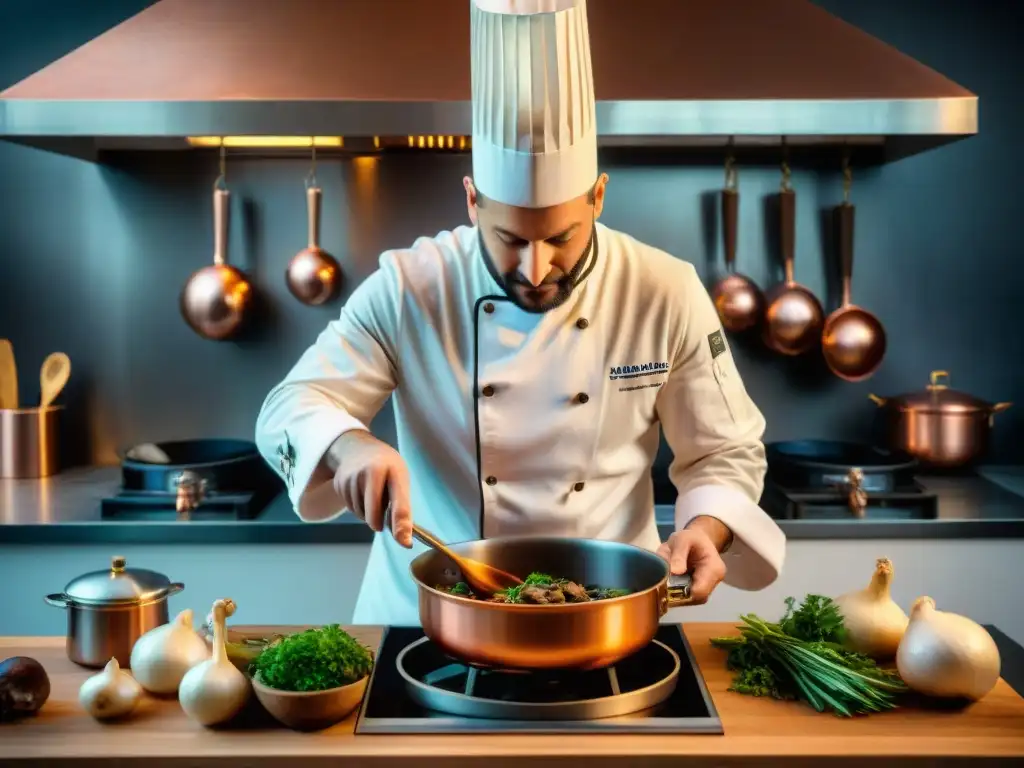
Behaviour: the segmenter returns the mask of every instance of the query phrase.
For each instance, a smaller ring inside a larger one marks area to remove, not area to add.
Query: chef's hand
[[[727,569],[720,552],[728,546],[732,536],[728,528],[718,520],[708,517],[697,517],[683,530],[674,532],[659,548],[656,553],[669,562],[672,575],[690,574],[691,580],[691,604],[697,605],[706,603],[711,593],[724,578]]]
[[[391,503],[391,527],[395,539],[406,548],[412,545],[412,522],[408,471],[404,461],[395,449],[362,430],[352,430],[339,437],[328,450],[326,458],[328,465],[334,471],[333,488],[347,508],[363,520],[376,532],[383,531],[386,504]]]

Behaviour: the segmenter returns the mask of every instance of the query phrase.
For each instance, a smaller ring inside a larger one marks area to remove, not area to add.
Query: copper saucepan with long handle
[[[817,297],[807,288],[796,282],[794,275],[794,260],[796,229],[795,224],[796,201],[794,192],[790,185],[790,170],[788,164],[784,162],[781,188],[779,194],[780,230],[780,243],[784,264],[784,281],[768,290],[765,295],[765,322],[763,326],[763,338],[769,349],[786,356],[798,356],[807,352],[820,342],[820,335],[824,317],[824,311]]]
[[[842,305],[827,318],[822,331],[822,350],[826,363],[835,375],[847,381],[856,382],[866,379],[873,375],[884,359],[887,347],[887,336],[883,325],[875,315],[852,302],[851,297],[855,209],[850,200],[851,173],[848,161],[844,161],[844,199],[834,212],[838,231],[842,281]]]
[[[213,204],[214,214],[214,264],[206,266],[191,275],[181,292],[179,300],[180,312],[192,330],[206,339],[220,341],[232,338],[244,328],[253,315],[254,287],[248,277],[239,269],[227,263],[230,207],[230,193],[226,183],[224,146],[221,146],[220,174],[214,184]]]
[[[737,272],[735,268],[739,197],[734,160],[730,155],[726,164],[726,185],[722,192],[721,207],[723,230],[723,248],[725,255],[726,273],[713,286],[711,295],[723,326],[728,332],[735,333],[746,331],[760,322],[764,311],[764,297],[757,285],[748,277]]]
[[[669,609],[691,604],[690,576],[671,576],[668,562],[654,553],[631,545],[611,541],[543,536],[497,538],[447,545],[458,554],[519,575],[539,572],[587,585],[630,590],[626,596],[587,602],[539,605],[490,602],[453,595],[441,589],[464,580],[450,559],[437,550],[426,551],[414,559],[409,568],[418,588],[420,621],[426,635],[448,655],[474,666],[511,670],[590,669],[607,667],[647,646],[655,636],[660,622]]]

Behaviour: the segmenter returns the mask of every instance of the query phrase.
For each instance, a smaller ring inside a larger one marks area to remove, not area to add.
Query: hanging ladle
[[[781,233],[781,248],[784,261],[785,281],[771,289],[766,296],[767,308],[765,313],[764,340],[768,347],[778,353],[790,356],[802,355],[819,342],[825,312],[816,296],[809,290],[794,280],[795,224],[795,194],[790,185],[790,170],[787,162],[783,162],[780,195]]]
[[[868,378],[877,370],[884,358],[887,346],[887,338],[883,325],[873,314],[851,303],[851,291],[855,209],[849,199],[852,176],[848,158],[844,158],[843,166],[844,182],[844,200],[835,210],[836,229],[838,233],[842,280],[842,302],[840,307],[829,316],[825,323],[822,334],[822,347],[826,363],[835,375],[847,381],[854,382]]]
[[[764,311],[764,297],[757,285],[749,278],[735,271],[735,263],[738,223],[738,189],[734,158],[730,153],[726,161],[726,180],[721,199],[721,211],[723,226],[723,245],[725,257],[726,273],[713,287],[711,294],[722,324],[727,331],[734,333],[746,331],[758,323]]]
[[[412,527],[412,536],[423,544],[440,552],[450,559],[461,572],[463,580],[477,596],[490,596],[497,592],[523,584],[523,580],[514,575],[482,562],[455,553],[432,533],[414,523]],[[391,530],[391,503],[388,501],[386,506],[383,525],[386,530]]]
[[[313,146],[312,166],[306,181],[306,187],[308,222],[308,245],[293,257],[286,270],[286,280],[290,293],[301,302],[308,305],[320,305],[335,298],[341,281],[340,266],[336,260],[319,246],[319,228],[321,211],[322,191],[316,183],[316,150]]]

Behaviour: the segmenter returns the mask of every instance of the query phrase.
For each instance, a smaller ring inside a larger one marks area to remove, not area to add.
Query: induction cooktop
[[[722,724],[685,636],[678,625],[662,624],[651,644],[612,667],[584,672],[504,672],[473,669],[443,654],[418,627],[389,627],[384,634],[355,729],[357,734],[549,733],[664,733],[723,734]]]

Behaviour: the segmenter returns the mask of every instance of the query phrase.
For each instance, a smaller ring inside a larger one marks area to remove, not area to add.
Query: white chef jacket
[[[547,313],[527,313],[510,302],[486,267],[474,226],[419,239],[409,248],[384,252],[375,271],[354,290],[344,308],[267,397],[257,420],[256,442],[262,455],[284,479],[298,517],[307,522],[329,521],[345,511],[320,458],[343,432],[367,427],[391,394],[395,411],[397,447],[409,469],[413,518],[448,542],[534,533],[623,541],[654,551],[660,543],[654,516],[651,466],[659,447],[659,424],[674,455],[668,474],[677,488],[676,529],[700,514],[717,518],[732,530],[735,541],[726,553],[727,583],[742,589],[759,590],[776,580],[785,556],[785,536],[758,505],[766,464],[761,440],[766,422],[744,388],[712,302],[692,265],[597,223],[596,242],[583,278],[565,304]],[[375,536],[353,619],[358,624],[419,626],[417,591],[408,564],[425,548],[417,542],[407,550],[386,533]]]

